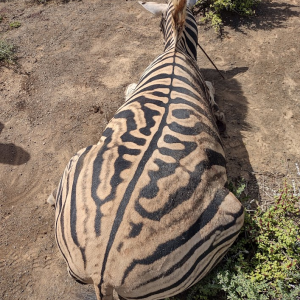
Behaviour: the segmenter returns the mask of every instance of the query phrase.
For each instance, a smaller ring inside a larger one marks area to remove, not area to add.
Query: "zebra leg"
[[[57,188],[55,188],[51,194],[49,196],[47,200],[47,204],[48,202],[51,206],[55,206],[56,202],[56,198]]]
[[[97,300],[114,300],[113,289],[113,287],[109,285],[103,284],[101,285],[94,283],[95,292],[97,297]],[[100,296],[102,293],[102,297]],[[100,290],[101,288],[101,292]]]
[[[223,112],[219,110],[219,108],[214,98],[215,94],[215,89],[210,81],[205,81],[207,87],[209,91],[210,101],[211,107],[213,108],[213,112],[216,119],[216,121],[219,131],[223,133],[224,132],[226,131],[226,123],[225,116]]]
[[[137,85],[136,83],[131,83],[133,84],[128,85],[125,91],[125,102],[130,98],[134,91]]]

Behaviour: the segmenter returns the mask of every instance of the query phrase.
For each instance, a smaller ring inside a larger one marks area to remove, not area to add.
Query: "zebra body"
[[[181,8],[185,23],[181,24],[179,16],[178,37],[174,38],[174,13],[187,1],[175,0],[164,7],[162,26],[166,43],[164,52],[150,64],[137,85],[130,92],[127,100],[106,127],[98,144],[81,150],[69,161],[59,184],[56,195],[56,219],[55,226],[57,243],[68,265],[69,272],[78,282],[94,284],[98,299],[112,300],[113,289],[122,297],[128,299],[161,299],[181,292],[200,280],[219,262],[235,239],[243,223],[243,209],[240,203],[224,186],[226,181],[225,156],[212,110],[206,85],[197,65],[195,54],[197,34],[196,22],[187,7],[186,17]]]

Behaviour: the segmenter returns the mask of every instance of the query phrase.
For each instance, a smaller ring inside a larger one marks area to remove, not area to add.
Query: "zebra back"
[[[161,24],[165,39],[165,50],[145,71],[132,94],[108,124],[98,144],[81,150],[71,159],[64,172],[56,193],[56,237],[57,243],[68,265],[69,273],[80,283],[93,283],[98,299],[112,300],[113,289],[125,299],[160,299],[174,295],[186,289],[204,277],[219,261],[236,238],[243,223],[243,209],[240,203],[224,186],[226,179],[225,156],[212,111],[205,83],[196,62],[197,29],[196,22],[185,1],[175,0],[169,2],[163,13]]]

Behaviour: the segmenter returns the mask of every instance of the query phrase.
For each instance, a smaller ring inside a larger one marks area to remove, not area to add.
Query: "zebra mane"
[[[172,13],[172,24],[174,36],[175,48],[176,46],[178,41],[181,34],[182,34],[186,18],[186,12],[187,0],[172,0],[174,8],[174,10]]]

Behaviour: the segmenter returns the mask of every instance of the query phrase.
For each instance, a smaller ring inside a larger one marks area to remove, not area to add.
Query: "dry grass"
[[[2,61],[7,63],[11,63],[15,62],[16,57],[15,54],[15,49],[14,45],[11,44],[3,40],[0,40],[0,61]]]

